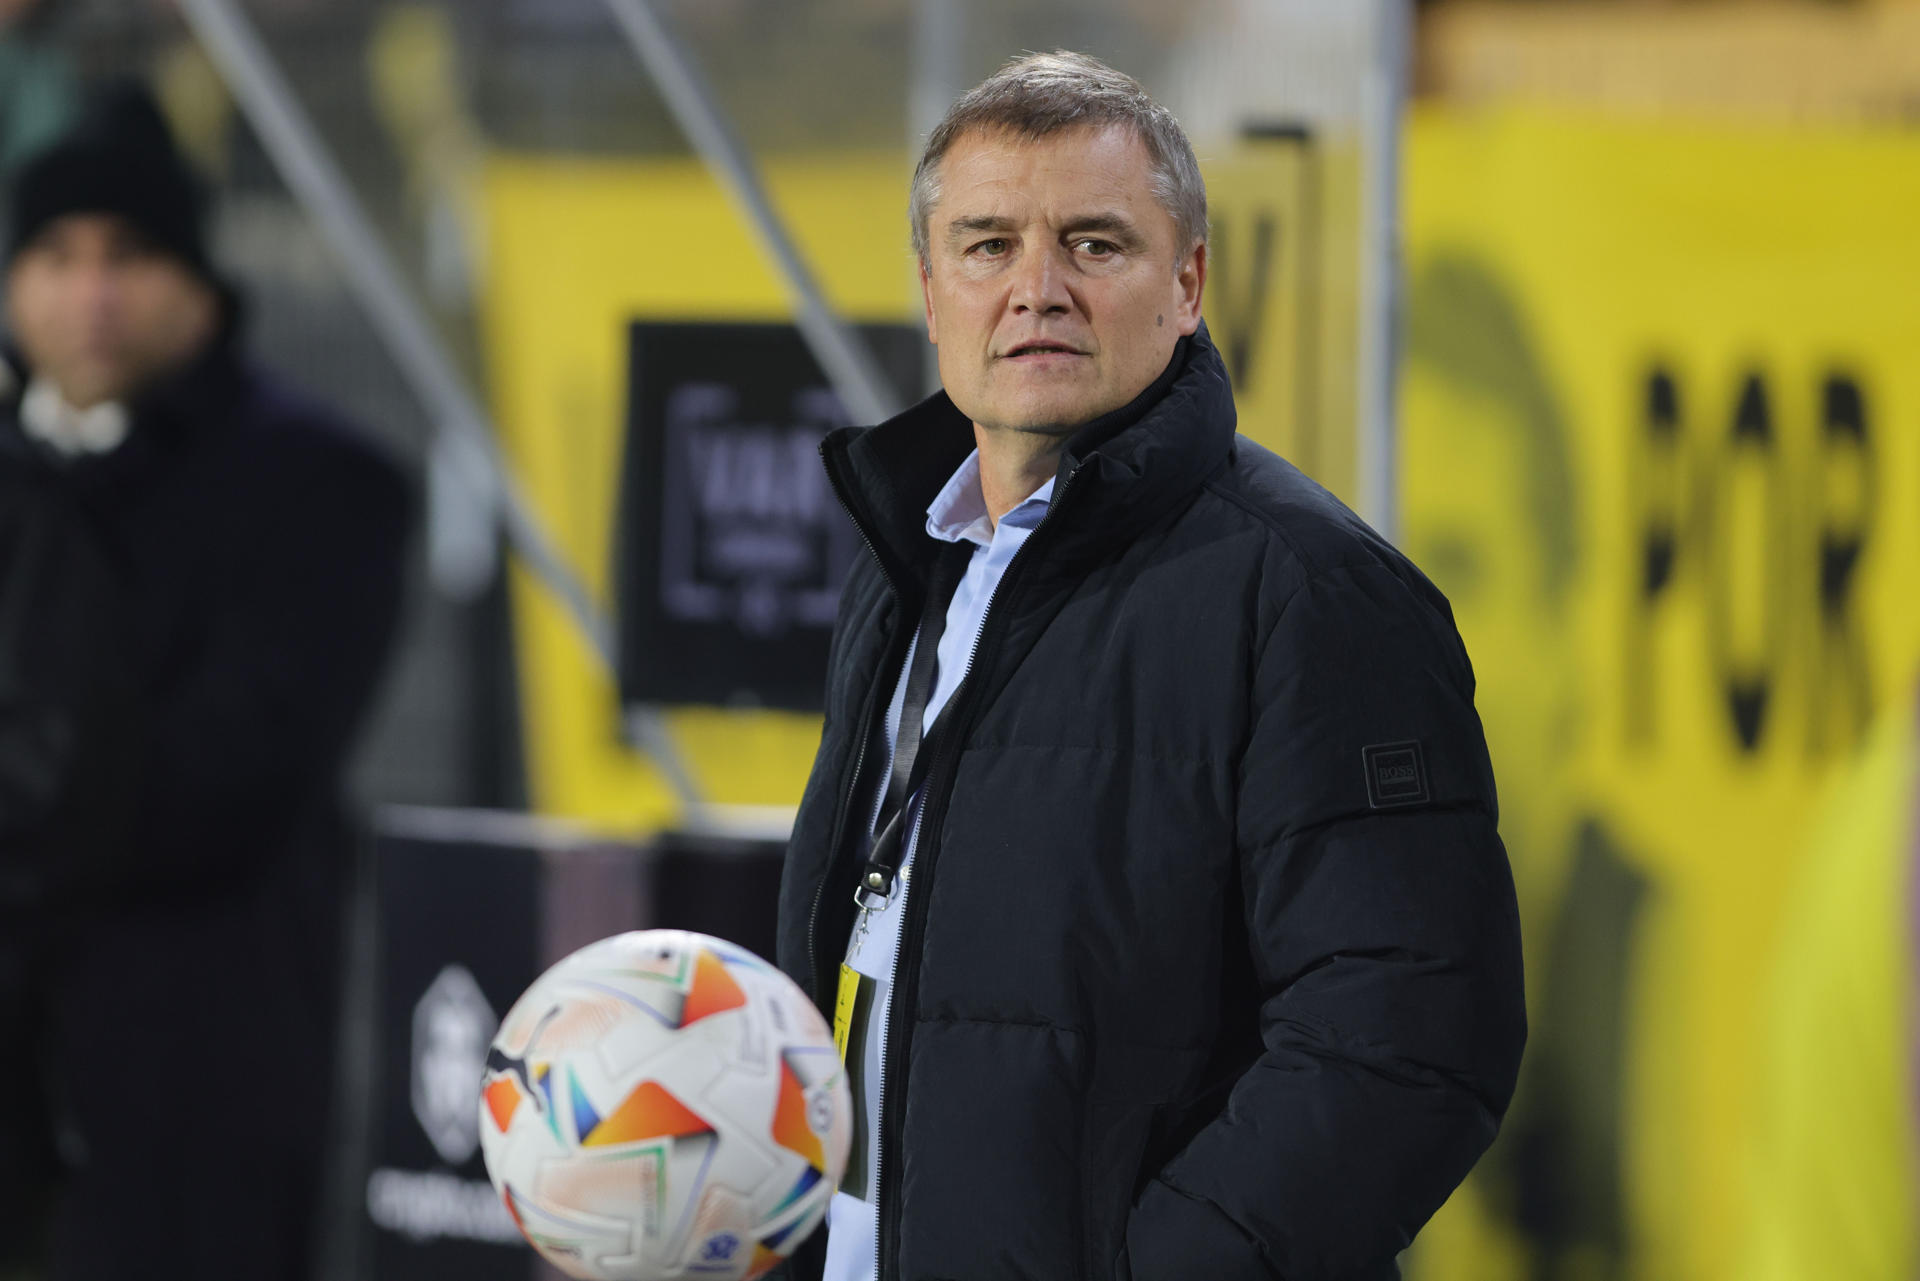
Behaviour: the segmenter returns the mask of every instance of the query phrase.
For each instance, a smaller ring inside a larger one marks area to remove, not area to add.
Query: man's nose
[[[120,292],[120,273],[110,264],[88,262],[81,265],[73,272],[69,284],[72,295],[82,310],[90,315],[113,311]]]
[[[1071,298],[1066,286],[1065,268],[1054,251],[1048,250],[1028,255],[1017,265],[1010,305],[1016,314],[1029,313],[1041,315],[1063,313],[1071,306]]]

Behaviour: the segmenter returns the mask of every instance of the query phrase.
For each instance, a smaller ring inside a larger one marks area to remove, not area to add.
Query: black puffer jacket
[[[1394,1259],[1492,1140],[1513,1086],[1524,1033],[1517,918],[1470,668],[1444,599],[1404,558],[1293,466],[1237,436],[1225,369],[1202,330],[1140,403],[1077,434],[1063,457],[1051,510],[1005,574],[931,767],[892,1004],[881,1136],[882,1279],[1216,1281],[1393,1277]],[[970,427],[942,395],[874,430],[836,432],[823,447],[830,476],[874,549],[846,590],[831,660],[823,740],[790,848],[780,907],[780,962],[827,1010],[848,936],[863,814],[886,756],[872,741],[917,616],[935,543],[924,534],[924,507],[972,446]],[[797,1278],[819,1275],[818,1239],[792,1265]]]

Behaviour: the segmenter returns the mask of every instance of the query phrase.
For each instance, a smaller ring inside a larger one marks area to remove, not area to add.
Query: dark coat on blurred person
[[[125,438],[105,449],[65,452],[23,425],[23,396],[37,373],[13,350],[0,370],[0,1010],[9,1044],[0,1061],[0,1274],[10,1251],[44,1252],[50,1278],[296,1277],[306,1273],[327,1130],[344,882],[352,841],[341,798],[343,764],[393,644],[411,505],[409,485],[386,456],[334,415],[282,388],[243,357],[232,294],[221,287],[222,321],[205,347],[125,399]],[[168,175],[142,175],[134,192],[99,173],[125,138],[96,133],[29,167],[14,205],[16,252],[38,227],[72,209],[126,216],[155,244],[208,277],[193,208],[142,209]]]
[[[15,354],[0,378],[17,389],[0,397],[0,651],[6,676],[48,678],[25,690],[2,685],[12,734],[31,732],[47,774],[48,792],[15,791],[0,811],[6,854],[0,869],[0,912],[64,913],[109,903],[143,904],[246,886],[282,871],[264,855],[336,822],[342,762],[389,650],[396,617],[410,498],[400,472],[355,430],[245,361],[228,333],[189,367],[138,403],[127,441],[108,454],[58,459],[20,429]],[[5,608],[35,603],[45,611],[17,618]]]

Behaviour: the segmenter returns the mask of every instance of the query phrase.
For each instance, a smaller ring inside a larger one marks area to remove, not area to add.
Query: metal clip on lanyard
[[[905,840],[910,800],[921,786],[933,753],[924,749],[941,735],[947,723],[945,709],[923,736],[923,722],[936,677],[938,646],[945,627],[948,608],[974,550],[964,541],[943,549],[935,564],[919,624],[895,739],[892,767],[870,850],[855,892],[855,901],[863,911],[879,910],[892,897]]]

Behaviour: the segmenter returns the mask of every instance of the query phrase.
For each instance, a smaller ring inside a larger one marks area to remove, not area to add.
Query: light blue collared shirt
[[[907,833],[894,894],[884,907],[867,915],[864,930],[858,924],[847,954],[847,965],[876,981],[860,1063],[849,1066],[857,1077],[856,1106],[865,1107],[865,1153],[853,1153],[853,1161],[865,1161],[868,1200],[837,1192],[828,1206],[825,1281],[876,1281],[878,1212],[874,1199],[878,1136],[878,1105],[891,987],[917,839],[922,798],[917,792],[909,801]],[[946,623],[938,644],[936,676],[924,715],[923,731],[929,730],[965,675],[989,605],[1008,564],[1046,514],[1056,482],[1051,478],[994,524],[988,516],[980,481],[977,449],[959,467],[927,509],[926,531],[931,538],[951,543],[972,542],[976,547],[946,612]],[[916,635],[897,680],[884,725],[889,769],[905,696],[906,679],[919,639]]]

